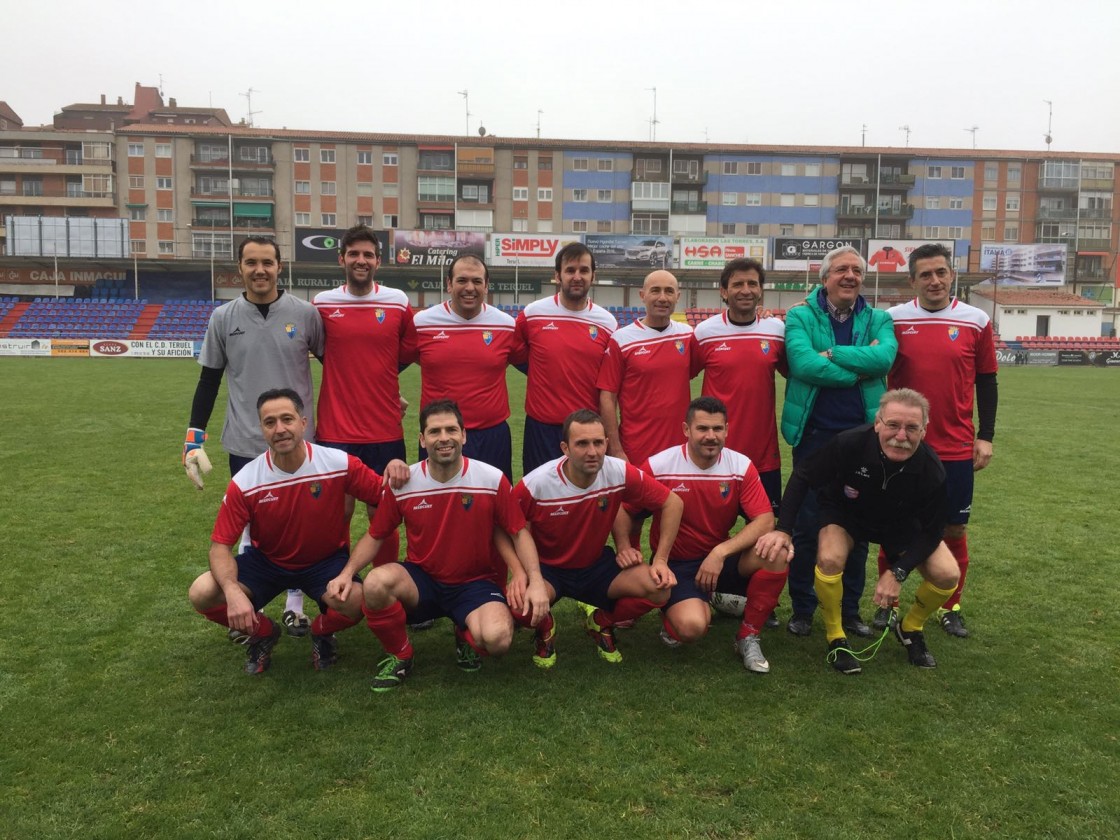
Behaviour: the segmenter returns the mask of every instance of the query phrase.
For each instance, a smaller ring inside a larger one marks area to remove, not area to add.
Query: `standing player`
[[[940,623],[945,632],[961,638],[969,636],[959,606],[969,562],[966,531],[971,509],[975,472],[986,468],[992,457],[997,405],[997,364],[991,320],[982,310],[956,300],[950,293],[957,274],[951,265],[951,253],[945,246],[931,242],[913,250],[909,263],[910,282],[918,297],[888,310],[893,319],[899,347],[897,358],[887,380],[891,388],[907,387],[921,392],[934,405],[925,440],[941,459],[946,472],[949,505],[943,541],[958,563],[960,575],[956,590],[939,611]],[[882,608],[876,612],[875,625],[884,628],[889,614]],[[979,431],[973,430],[973,394],[978,407]],[[880,574],[886,569],[886,556],[880,552]]]
[[[622,621],[632,621],[665,601],[675,580],[667,562],[679,526],[682,507],[680,498],[623,460],[606,456],[607,443],[603,420],[591,410],[582,409],[571,414],[563,423],[562,458],[550,461],[525,476],[513,491],[528,521],[537,548],[550,604],[566,595],[592,605],[586,620],[587,631],[596,643],[601,658],[610,663],[622,662],[615,642],[613,628]],[[605,544],[623,502],[659,512],[659,547],[648,566],[637,549],[630,547],[626,529],[615,534],[617,553]],[[550,668],[556,663],[554,617],[549,615],[537,625],[533,662],[540,668]],[[528,617],[515,616],[525,625]]]
[[[189,596],[193,607],[205,617],[247,638],[248,654],[245,670],[249,675],[263,673],[271,664],[271,652],[281,634],[278,626],[258,611],[283,589],[297,585],[319,603],[320,613],[311,624],[313,667],[322,671],[337,660],[335,632],[355,625],[362,614],[358,589],[339,599],[324,589],[346,564],[350,537],[344,497],[349,494],[375,504],[383,483],[378,475],[347,454],[304,441],[309,422],[300,396],[290,388],[266,390],[257,401],[260,425],[268,450],[240,469],[227,488],[211,538],[210,569],[193,582]],[[252,544],[235,557],[231,549],[247,526]],[[407,466],[398,460],[389,469],[399,481],[407,477]]]
[[[455,623],[459,668],[473,672],[481,666],[479,655],[500,655],[508,650],[513,637],[513,621],[502,589],[505,581],[495,581],[491,557],[495,529],[499,528],[511,536],[523,578],[510,586],[510,605],[539,622],[548,611],[548,602],[539,568],[536,551],[508,480],[497,468],[462,456],[465,435],[461,413],[452,401],[438,401],[425,406],[420,415],[421,444],[429,454],[427,459],[411,467],[409,480],[401,488],[385,491],[371,527],[358,543],[345,569],[328,586],[327,591],[340,600],[349,599],[356,573],[371,561],[403,520],[408,542],[406,562],[376,566],[367,576],[363,585],[367,623],[387,651],[371,686],[377,693],[397,688],[412,670],[413,650],[406,629],[406,614],[413,622],[449,615]]]
[[[512,463],[509,400],[506,382],[506,370],[513,354],[515,323],[512,317],[485,302],[489,287],[488,269],[480,259],[471,255],[457,257],[449,266],[447,278],[448,301],[420,312],[415,317],[418,359],[422,375],[421,405],[427,405],[437,399],[450,399],[456,402],[463,414],[467,434],[464,455],[498,467],[512,482]]]
[[[582,408],[596,410],[600,404],[596,379],[608,340],[618,326],[615,317],[591,301],[589,295],[595,276],[595,258],[584,244],[576,242],[564,246],[556,255],[554,282],[560,286],[557,294],[534,302],[525,307],[516,319],[517,354],[525,356],[528,362],[523,450],[523,475],[561,455],[562,424],[569,413]]]
[[[257,396],[269,388],[292,387],[306,407],[314,404],[309,355],[323,356],[323,326],[318,314],[312,305],[276,287],[282,267],[279,247],[271,237],[251,236],[241,241],[238,247],[238,267],[245,290],[241,296],[215,309],[210,318],[198,360],[202,368],[194,396],[182,459],[200,490],[202,486],[198,470],[190,463],[206,456],[202,448],[223,375],[228,370],[228,400],[221,441],[228,454],[231,477],[267,449],[255,407]],[[291,636],[304,636],[310,624],[303,612],[303,595],[297,590],[289,591],[282,620]],[[314,439],[314,423],[309,419],[307,437]]]
[[[663,612],[662,640],[671,647],[700,639],[707,631],[710,621],[709,600],[715,591],[746,594],[747,603],[735,643],[736,650],[749,672],[767,673],[770,667],[761,650],[758,634],[777,602],[787,576],[788,554],[778,553],[773,561],[764,562],[753,549],[758,538],[773,529],[775,519],[771,503],[750,458],[725,446],[730,427],[725,404],[712,396],[702,396],[690,402],[683,426],[686,443],[668,448],[652,456],[641,468],[680,496],[685,506],[679,534],[671,549],[669,566],[677,580]],[[630,520],[635,508],[627,504],[620,515],[625,530],[636,531],[641,525]],[[659,514],[655,514],[650,546],[657,549]],[[730,531],[741,514],[748,522],[732,537]]]
[[[669,271],[657,270],[646,276],[640,293],[647,315],[620,329],[611,337],[597,377],[600,410],[608,436],[608,454],[638,463],[678,441],[674,423],[665,419],[683,416],[690,398],[692,328],[671,318],[681,293],[676,278]]]

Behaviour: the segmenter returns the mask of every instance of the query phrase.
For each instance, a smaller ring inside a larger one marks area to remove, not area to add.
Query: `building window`
[[[372,227],[374,220],[374,216],[371,214],[367,215],[358,215],[356,218],[356,224],[360,225],[364,225],[368,227]]]
[[[171,190],[173,187],[173,182],[171,177],[156,177],[156,190]]]
[[[790,224],[780,224],[780,236],[787,237],[793,236],[794,232],[794,225]]]
[[[952,166],[951,169],[951,173],[950,175],[951,179],[965,179],[965,167],[961,166]]]
[[[310,181],[301,181],[297,180],[294,185],[296,194],[310,194]]]
[[[980,236],[981,241],[995,241],[996,227],[994,223],[985,223],[981,225]]]
[[[171,144],[165,144],[157,143],[155,146],[155,157],[160,158],[170,158],[172,155]]]
[[[538,188],[537,193],[537,201],[553,201],[553,192],[552,188]]]
[[[1003,238],[1005,242],[1019,242],[1019,228],[1018,224],[1005,224],[1004,229],[1004,236]]]
[[[809,207],[815,207],[819,206],[819,195],[815,194],[807,194],[803,196],[803,205]]]
[[[596,226],[597,232],[602,233],[608,233],[612,232],[612,222],[608,220],[599,220]]]
[[[174,255],[175,251],[175,245],[174,241],[159,240],[158,245],[158,251],[160,255]]]
[[[334,149],[320,149],[320,163],[336,163],[336,153]]]
[[[931,210],[940,209],[940,197],[930,196],[925,197],[925,209]]]
[[[637,234],[665,235],[668,234],[668,216],[650,213],[633,213],[631,221],[631,227],[632,233]]]
[[[762,197],[761,193],[746,193],[744,197],[744,204],[747,206],[762,206]]]
[[[1006,194],[1005,207],[1006,211],[1017,214],[1020,209],[1020,195],[1018,192],[1010,193],[1010,192]]]
[[[950,226],[948,229],[948,237],[952,239],[958,240],[963,238],[963,228],[959,226]]]
[[[512,219],[511,232],[528,232],[528,219],[523,218]]]
[[[730,236],[735,235],[736,231],[736,223],[721,223],[721,235]]]
[[[802,236],[813,238],[818,236],[818,225],[814,224],[806,224],[802,226]]]
[[[453,177],[443,176],[418,176],[418,200],[427,202],[454,201],[455,191],[455,181]]]
[[[538,157],[538,170],[552,170],[553,166],[551,157]]]
[[[587,232],[588,228],[588,223],[584,220],[572,220],[572,232]]]
[[[305,227],[310,226],[310,212],[295,212],[295,225]]]
[[[1021,180],[1021,164],[1017,163],[1007,163],[1007,182],[1010,184],[1018,184]]]
[[[146,240],[142,239],[134,239],[130,241],[130,252],[133,254],[146,254]]]
[[[398,227],[398,216],[395,214],[383,214],[383,226],[388,229],[393,229]]]
[[[528,160],[527,156],[515,156],[513,160],[513,169],[528,169]]]
[[[541,219],[537,221],[537,231],[541,233],[553,233],[553,221],[550,219]]]
[[[937,239],[940,237],[940,226],[925,226],[923,229],[923,237],[930,240]]]
[[[325,227],[335,227],[337,223],[337,217],[335,213],[321,213],[321,224]]]
[[[804,174],[808,177],[819,177],[821,174],[821,165],[818,163],[808,163],[804,165]]]
[[[512,191],[512,199],[515,201],[527,201],[529,197],[529,191],[528,187],[514,187]]]
[[[789,163],[782,163],[780,171],[782,176],[796,176],[796,165]]]
[[[355,191],[357,196],[366,197],[371,197],[373,194],[373,184],[366,182],[359,182],[355,184]]]
[[[998,164],[993,162],[987,162],[984,166],[984,178],[985,182],[994,183],[998,181]]]
[[[129,143],[127,149],[127,153],[129,157],[144,157],[144,147],[142,143]]]
[[[784,193],[780,195],[779,207],[791,207],[795,206],[795,198],[794,194]]]
[[[574,189],[572,193],[574,202],[586,202],[588,198],[588,189]]]
[[[356,155],[357,159],[356,161],[358,165],[372,165],[372,151],[358,151]]]
[[[746,235],[755,236],[760,235],[761,228],[760,224],[754,223],[756,224],[746,224],[744,232]]]
[[[599,158],[597,161],[597,166],[599,171],[614,171],[615,165],[615,161],[610,158]]]
[[[982,200],[982,208],[984,213],[994,213],[997,208],[997,197],[995,193],[984,193]]]
[[[310,149],[306,147],[296,147],[293,151],[293,158],[295,162],[310,162]]]
[[[129,217],[131,221],[142,222],[146,220],[146,207],[129,207]]]
[[[599,189],[597,192],[597,201],[605,203],[611,203],[613,200],[613,191],[610,189]]]
[[[738,171],[738,166],[736,161],[724,161],[722,165],[722,173],[725,175],[736,175]]]
[[[129,189],[143,189],[145,184],[143,175],[129,175]]]
[[[572,169],[575,171],[587,171],[589,168],[589,159],[584,157],[578,157],[572,159]]]
[[[395,153],[383,153],[383,166],[398,166],[398,155]]]
[[[336,181],[321,181],[320,188],[320,195],[336,195]]]
[[[964,199],[960,197],[951,197],[949,200],[949,209],[963,209],[964,203]]]
[[[747,162],[747,175],[762,175],[762,162]]]
[[[172,209],[157,209],[157,222],[172,222],[174,221]]]
[[[942,166],[934,166],[932,165],[927,167],[927,179],[940,179],[942,176]]]
[[[723,193],[721,199],[722,206],[738,206],[738,193]]]

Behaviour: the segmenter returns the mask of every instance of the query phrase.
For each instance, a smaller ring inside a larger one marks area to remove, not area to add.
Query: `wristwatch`
[[[890,570],[899,583],[905,582],[910,572],[900,567],[896,566]]]
[[[833,353],[831,348],[827,348],[825,352],[825,355],[828,360],[831,361],[833,360]]]

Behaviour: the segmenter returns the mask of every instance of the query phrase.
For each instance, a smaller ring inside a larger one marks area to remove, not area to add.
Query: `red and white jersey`
[[[485,429],[506,421],[510,415],[505,373],[514,348],[515,321],[511,316],[485,303],[478,316],[468,320],[456,313],[447,301],[417,313],[414,320],[417,336],[417,351],[422,377],[421,406],[438,399],[453,399],[458,403],[466,429]]]
[[[632,463],[640,463],[653,454],[681,440],[681,429],[690,399],[692,329],[686,324],[672,320],[664,331],[648,328],[639,320],[618,330],[609,342],[596,383],[599,389],[615,393],[619,402],[621,446]]]
[[[596,379],[608,340],[617,328],[617,320],[609,312],[589,301],[586,308],[579,312],[573,312],[561,306],[558,295],[532,302],[516,318],[517,353],[527,359],[529,365],[525,404],[526,414],[542,423],[560,425],[572,411],[585,408],[598,411],[599,403]]]
[[[684,511],[679,531],[670,553],[670,560],[686,560],[703,559],[717,545],[727,539],[740,514],[751,520],[765,514],[773,514],[771,503],[762,485],[755,465],[744,454],[725,448],[711,468],[702,469],[689,459],[686,443],[658,452],[641,467],[684,501]],[[655,511],[653,526],[650,534],[651,548],[656,549],[659,536],[660,514]],[[639,510],[628,506],[630,513]]]
[[[457,585],[476,580],[494,578],[493,533],[496,524],[512,536],[525,526],[525,519],[513,496],[512,487],[501,471],[480,461],[463,458],[463,468],[454,478],[446,482],[438,482],[429,475],[426,460],[411,466],[411,478],[397,490],[387,484],[369,531],[374,538],[384,539],[404,521],[407,535],[407,560],[418,565],[437,581],[449,585]]]
[[[758,318],[747,326],[731,324],[726,310],[707,319],[696,327],[693,336],[692,376],[704,371],[702,395],[715,397],[724,402],[728,410],[727,448],[746,454],[761,473],[781,469],[776,419],[775,372],[788,375],[784,347],[784,322],[777,318]]]
[[[619,507],[624,503],[643,509],[660,509],[670,494],[660,483],[623,460],[608,456],[591,487],[579,489],[566,478],[562,468],[568,458],[559,458],[542,465],[525,476],[515,488],[514,494],[529,523],[541,563],[564,568],[585,568],[597,562],[608,540]]]
[[[287,569],[303,569],[350,545],[350,525],[345,513],[345,497],[348,493],[372,506],[378,504],[382,488],[381,478],[356,458],[336,449],[305,443],[307,456],[302,465],[292,474],[274,467],[271,454],[267,451],[250,462],[233,477],[223,498],[211,537],[214,542],[232,546],[240,540],[245,525],[249,524],[251,543],[274,563]]]
[[[403,439],[400,413],[398,372],[400,364],[413,358],[416,340],[411,308],[405,292],[374,283],[371,294],[359,297],[349,293],[345,285],[316,295],[314,303],[323,321],[325,340],[322,382],[318,406],[317,435],[320,440],[344,443],[381,443]]]
[[[921,392],[930,402],[930,414],[925,441],[942,460],[972,460],[974,440],[973,409],[977,374],[995,373],[998,369],[993,331],[989,316],[982,310],[953,298],[946,308],[933,312],[923,309],[916,299],[887,310],[893,319],[899,349],[888,377],[889,388],[907,387]]]

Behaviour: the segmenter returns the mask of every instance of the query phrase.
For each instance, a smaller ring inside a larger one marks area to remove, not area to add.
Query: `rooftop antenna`
[[[971,127],[963,130],[972,134],[972,148],[976,150],[976,134],[980,127],[975,125]]]
[[[251,99],[253,93],[261,93],[261,92],[250,87],[246,92],[239,94],[247,99],[247,124],[250,128],[254,126],[253,118],[256,114],[263,113],[262,111],[253,111]]]
[[[908,147],[911,132],[911,128],[908,124],[899,127],[899,130],[905,133],[905,146]]]
[[[464,97],[465,103],[465,132],[468,136],[470,134],[469,121],[471,114],[469,110],[469,91],[465,89],[457,92],[458,94]]]
[[[866,135],[868,128],[867,124],[862,124],[861,135],[861,146],[866,146]]]
[[[645,89],[653,92],[653,112],[652,117],[650,120],[650,137],[651,141],[656,141],[656,128],[659,123],[657,116],[657,88],[655,87]]]
[[[707,144],[710,142],[709,135],[708,127],[706,126],[704,130],[705,142]]]
[[[161,98],[164,96],[163,75],[161,72],[159,75],[159,94]]]
[[[1052,118],[1053,104],[1051,100],[1043,100],[1048,106],[1049,111],[1048,114],[1048,125],[1046,133],[1044,137],[1047,149],[1049,152],[1052,141]]]
[[[536,137],[539,139],[541,135],[541,115],[544,113],[542,109],[538,109],[537,112]]]

